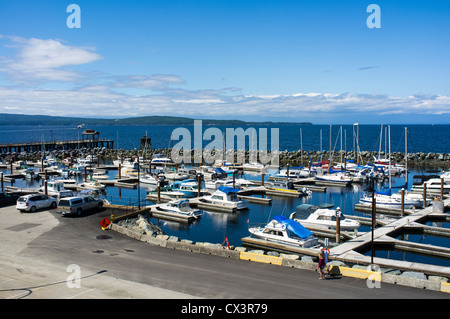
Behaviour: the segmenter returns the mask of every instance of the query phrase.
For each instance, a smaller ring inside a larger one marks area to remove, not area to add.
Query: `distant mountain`
[[[166,116],[148,116],[117,119],[86,118],[70,117],[35,115],[9,114],[6,113],[0,113],[0,125],[71,125],[76,126],[81,124],[92,125],[192,125],[194,120],[191,118]],[[202,125],[249,125],[264,124],[268,125],[273,124],[297,124],[312,125],[308,122],[295,123],[283,122],[249,122],[238,120],[224,120],[202,119]]]

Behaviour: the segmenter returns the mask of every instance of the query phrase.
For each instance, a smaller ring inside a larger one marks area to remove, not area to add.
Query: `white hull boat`
[[[442,182],[440,178],[432,178],[420,185],[413,185],[412,190],[410,191],[419,192],[423,192],[424,186],[425,184],[426,186],[426,190],[427,194],[431,194],[436,195],[440,194],[441,190],[441,186],[443,189],[444,194],[449,194],[450,192],[450,184],[444,180],[442,185],[441,184]]]
[[[401,194],[392,194],[392,196],[389,191],[384,193],[380,192],[375,192],[375,201],[376,207],[385,208],[397,209],[401,210]],[[404,199],[404,209],[408,209],[419,208],[423,207],[423,195],[405,192]],[[365,194],[360,200],[360,204],[372,207],[372,194]],[[428,206],[432,201],[428,199],[425,206]]]
[[[278,215],[274,217],[274,219],[263,227],[250,227],[249,232],[255,237],[269,241],[297,247],[310,248],[314,247],[318,245],[318,238],[314,237],[313,233],[294,220],[285,218],[284,216]]]
[[[319,207],[306,204],[298,206],[296,213],[301,206],[305,206],[311,212],[309,216],[305,219],[295,219],[294,217],[295,213],[291,214],[291,218],[300,223],[306,227],[316,227],[330,229],[336,229],[336,210],[332,209],[324,208],[319,208]],[[348,231],[352,231],[360,227],[360,223],[353,219],[346,218],[341,211],[340,221],[339,225],[341,230]]]
[[[149,207],[152,213],[157,213],[161,215],[165,215],[169,217],[176,218],[192,218],[197,219],[202,216],[201,210],[197,209],[192,209],[189,205],[189,200],[174,200],[167,203],[150,206]]]
[[[210,195],[201,197],[200,199],[201,201],[209,204],[213,204],[221,207],[225,207],[234,208],[238,210],[246,209],[248,206],[248,200],[240,200],[237,195],[238,190],[233,188],[224,186],[220,186],[217,191]]]

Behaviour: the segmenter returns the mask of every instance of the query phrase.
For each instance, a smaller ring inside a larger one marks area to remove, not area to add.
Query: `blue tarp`
[[[218,190],[223,192],[227,194],[232,193],[236,193],[240,190],[231,187],[225,186],[220,186],[219,185]]]
[[[381,191],[375,191],[376,194],[383,195],[391,196],[391,190],[389,187],[389,189],[383,192]]]
[[[302,225],[294,220],[290,219],[287,218],[281,215],[276,215],[278,216],[274,216],[274,219],[280,223],[286,225],[287,229],[291,231],[301,238],[306,238],[314,234]]]

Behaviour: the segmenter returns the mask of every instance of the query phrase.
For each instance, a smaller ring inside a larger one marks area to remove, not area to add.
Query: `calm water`
[[[253,127],[259,132],[259,128],[266,128],[268,137],[268,147],[270,151],[271,133],[271,128],[279,128],[279,149],[291,151],[300,150],[303,146],[303,150],[330,150],[330,125],[266,125],[243,127],[244,130]],[[130,149],[139,148],[140,138],[146,134],[152,139],[152,149],[168,148],[177,143],[178,139],[171,142],[171,134],[179,126],[169,125],[161,126],[89,126],[88,128],[101,132],[99,137],[114,140],[114,148]],[[76,140],[82,132],[74,127],[66,126],[2,126],[0,130],[0,144],[8,143],[62,140]],[[449,145],[450,137],[450,125],[409,125],[408,130],[408,152],[419,152],[448,153],[450,149]],[[380,133],[382,132],[381,150],[389,149],[385,138],[386,126],[374,125],[362,125],[358,126],[342,125],[342,149],[353,150],[355,146],[354,132],[359,128],[359,146],[362,151],[378,151],[380,147]],[[391,152],[405,152],[405,125],[390,125]],[[341,150],[341,144],[340,136],[341,126],[333,125],[331,129],[331,150]],[[223,133],[228,128],[239,128],[235,126],[209,126],[203,125],[203,132],[212,127],[219,128]],[[183,126],[191,132],[192,146],[194,141],[193,125],[189,126]],[[202,146],[205,147],[210,141],[205,139]]]
[[[190,224],[154,220],[167,234],[199,242],[209,242],[222,244],[226,237],[231,245],[239,246],[243,237],[249,236],[248,226],[267,223],[273,216],[281,214],[287,217],[302,203],[314,204],[331,203],[341,208],[345,215],[365,215],[353,210],[354,206],[364,194],[366,185],[356,185],[347,188],[329,187],[325,193],[313,192],[311,196],[294,199],[272,197],[272,205],[249,204],[249,209],[235,214],[210,212],[205,212],[200,220]],[[118,140],[119,148],[129,149],[139,148],[139,139],[147,133],[152,139],[152,148],[170,148],[170,135],[177,126],[96,126],[91,128],[100,131],[101,137],[115,140],[116,149]],[[322,149],[329,150],[330,126],[324,125],[301,126],[296,125],[279,126],[280,136],[280,150],[297,150],[301,149],[300,138],[300,127],[302,131],[303,150],[321,150],[320,136],[322,130]],[[450,125],[410,125],[408,129],[408,152],[426,152],[449,153]],[[14,127],[0,127],[0,143],[6,143],[49,140],[69,140],[78,138],[79,130],[65,126],[28,126]],[[372,125],[360,125],[359,130],[360,150],[378,151],[380,144],[380,126]],[[450,260],[425,257],[418,255],[393,252],[377,251],[376,256],[381,257],[446,266],[450,266]],[[108,199],[118,203],[137,202],[138,189],[120,189],[116,187],[108,187]],[[404,126],[395,125],[391,127],[391,152],[404,152]],[[427,236],[409,235],[406,240],[440,246],[450,247],[450,239]],[[343,136],[343,148],[353,151],[353,126],[342,126]],[[332,126],[332,149],[340,150],[340,141],[338,137],[340,126]],[[392,184],[395,190],[403,186],[405,177],[393,177]],[[25,187],[33,187],[37,185],[18,179],[14,186]],[[244,178],[260,180],[260,176],[252,173],[245,173]],[[148,189],[142,186],[139,191],[141,198],[145,198]],[[409,188],[411,187],[412,177],[418,171],[410,171]],[[359,231],[370,231],[370,227],[361,226]],[[112,177],[118,173],[112,169],[108,174]],[[383,136],[381,148],[384,152],[385,141]],[[448,228],[449,224],[445,223],[438,226]],[[378,184],[378,189],[389,186]],[[8,169],[3,169],[4,174],[8,173]],[[225,127],[216,126],[224,131]],[[203,147],[210,142],[204,141]],[[270,131],[271,126],[264,126]],[[185,127],[192,131],[193,127]],[[203,131],[210,127],[204,126]]]

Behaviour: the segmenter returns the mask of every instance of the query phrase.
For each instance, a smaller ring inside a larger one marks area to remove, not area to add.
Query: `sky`
[[[311,122],[315,124],[450,124],[450,0],[389,1],[339,0],[182,0],[135,1],[73,0],[0,0],[0,113],[112,118],[158,115],[181,116],[198,119],[234,119],[253,121]],[[67,10],[70,4],[78,4],[79,11]],[[376,4],[379,10],[367,10],[371,4]],[[79,22],[79,27],[72,27],[74,22]],[[377,22],[379,27],[368,27]]]

